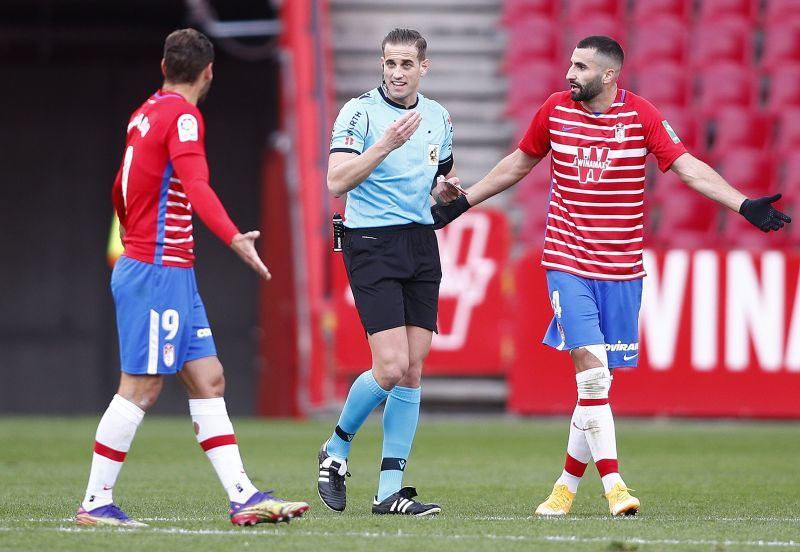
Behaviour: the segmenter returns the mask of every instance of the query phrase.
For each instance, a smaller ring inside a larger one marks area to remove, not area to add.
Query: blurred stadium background
[[[593,33],[614,35],[627,50],[621,85],[643,94],[662,111],[690,149],[751,196],[783,191],[782,207],[794,215],[800,186],[800,2],[793,0],[366,0],[3,0],[0,4],[0,55],[4,76],[0,167],[6,199],[0,203],[2,252],[0,344],[5,382],[0,388],[0,413],[100,413],[116,386],[118,361],[106,250],[111,215],[110,188],[119,163],[126,116],[161,83],[158,65],[164,36],[175,28],[192,25],[209,34],[217,49],[214,86],[204,109],[212,184],[242,229],[260,228],[265,236],[261,245],[274,281],[263,285],[198,223],[198,277],[228,379],[228,404],[232,413],[300,417],[332,411],[354,376],[369,366],[368,350],[347,290],[340,259],[329,251],[330,214],[343,206],[328,195],[324,182],[331,122],[344,101],[378,84],[379,41],[391,27],[414,27],[427,36],[432,67],[420,90],[448,107],[455,123],[455,162],[463,182],[474,183],[514,146],[538,106],[551,92],[562,90],[570,52],[579,38]],[[798,288],[800,225],[765,237],[652,167],[647,204],[648,276],[642,318],[642,361],[640,367],[615,379],[614,405],[619,414],[800,418],[800,298]],[[551,313],[538,259],[549,187],[547,162],[512,190],[439,233],[443,262],[441,329],[427,367],[426,402],[473,412],[477,406],[520,414],[565,414],[574,406],[574,383],[567,358],[538,345]],[[153,412],[184,413],[183,392],[173,380]]]

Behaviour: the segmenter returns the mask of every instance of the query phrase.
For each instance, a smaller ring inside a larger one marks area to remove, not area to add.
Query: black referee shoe
[[[435,515],[441,512],[441,508],[438,504],[428,503],[423,503],[413,500],[417,493],[415,487],[404,487],[380,502],[375,498],[373,502],[372,511],[373,514],[392,514],[422,516]]]
[[[345,476],[351,476],[347,469],[347,464],[346,460],[341,463],[328,455],[324,443],[319,452],[319,461],[318,494],[325,505],[332,510],[339,512],[344,511],[346,506],[346,487]]]

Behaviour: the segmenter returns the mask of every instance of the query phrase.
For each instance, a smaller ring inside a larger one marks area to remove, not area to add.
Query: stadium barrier
[[[640,356],[639,367],[615,372],[611,401],[617,414],[629,415],[800,418],[800,278],[800,253],[790,250],[670,250],[645,250],[646,276],[640,322],[641,349],[630,349]],[[509,384],[508,410],[520,414],[566,414],[572,412],[576,400],[574,375],[568,355],[540,344],[552,315],[539,251],[530,250],[513,262],[509,259],[510,232],[503,212],[474,209],[438,233],[444,275],[441,289],[439,335],[435,335],[425,375],[472,376],[507,376]],[[370,355],[341,262],[334,262],[335,360],[337,381],[347,382],[370,365]],[[629,344],[608,344],[623,348]]]

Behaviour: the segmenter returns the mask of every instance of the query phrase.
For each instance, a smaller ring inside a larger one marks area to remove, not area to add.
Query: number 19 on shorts
[[[160,313],[151,309],[150,314],[148,362],[148,374],[158,374],[158,363],[159,355],[163,356],[163,362],[166,367],[172,367],[175,361],[175,348],[173,344],[168,342],[178,334],[180,326],[180,320],[179,313],[173,309],[168,309]],[[166,342],[162,348],[160,347],[161,335],[162,331],[166,332],[162,340]]]

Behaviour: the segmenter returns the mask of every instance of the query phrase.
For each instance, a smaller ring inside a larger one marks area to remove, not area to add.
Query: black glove
[[[781,198],[781,193],[776,195],[762,197],[752,200],[746,198],[739,208],[739,213],[745,217],[749,222],[758,228],[763,232],[776,231],[784,226],[784,223],[790,223],[792,218],[782,212],[775,209],[772,204]]]
[[[461,195],[457,199],[446,205],[433,205],[431,208],[431,213],[433,217],[433,229],[437,230],[442,228],[457,218],[471,207],[465,195]]]

